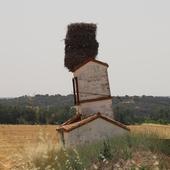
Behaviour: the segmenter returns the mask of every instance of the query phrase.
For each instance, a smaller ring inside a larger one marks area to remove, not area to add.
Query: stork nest
[[[96,40],[96,24],[82,23],[76,23],[68,25],[68,27],[65,42],[65,67],[66,67],[71,71],[73,71],[75,67],[76,67],[85,61],[91,58],[94,59],[96,56],[98,52],[98,47],[99,45],[97,41]]]

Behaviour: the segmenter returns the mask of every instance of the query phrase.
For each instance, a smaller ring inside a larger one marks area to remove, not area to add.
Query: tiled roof
[[[88,59],[84,62],[77,66],[71,71],[74,72],[78,69],[85,65],[86,64],[91,61],[105,66],[108,67],[109,65],[108,64],[95,59],[91,58],[89,59]]]
[[[76,115],[62,124],[62,126],[66,125],[77,122],[81,120],[81,114],[76,114]]]
[[[73,130],[86,124],[98,118],[104,119],[105,120],[109,122],[122,128],[124,128],[124,129],[129,131],[130,129],[123,124],[108,117],[101,114],[102,113],[99,113],[92,115],[84,119],[77,122],[72,123],[59,126],[57,129],[59,131],[64,130],[66,132],[72,131]]]

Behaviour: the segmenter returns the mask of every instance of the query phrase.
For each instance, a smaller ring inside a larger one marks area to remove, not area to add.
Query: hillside
[[[23,106],[32,106],[45,107],[56,107],[54,106],[60,107],[65,106],[69,106],[73,105],[73,96],[71,95],[63,96],[59,94],[55,95],[50,95],[46,94],[48,95],[43,95],[27,96],[23,96],[15,98],[2,98],[0,99],[0,103],[1,105],[16,106],[18,105]]]
[[[68,119],[68,118],[74,114],[74,110],[69,108],[73,105],[73,96],[71,95],[63,96],[58,94],[56,95],[38,95],[30,97],[31,96],[23,96],[16,98],[0,99],[0,123],[3,124],[56,124],[61,123]],[[153,123],[158,123],[165,124],[170,123],[170,98],[168,97],[139,96],[124,96],[122,97],[118,96],[113,98],[113,107],[115,115],[115,119],[116,119],[123,123],[128,124],[138,124],[146,122]]]
[[[140,96],[136,96],[128,97],[130,96],[127,96],[123,97],[113,97],[113,106],[116,118],[122,122],[128,124],[141,123],[145,122],[146,123],[158,123],[163,124],[170,123],[170,98],[168,97],[158,97],[148,96],[144,96],[138,97]]]

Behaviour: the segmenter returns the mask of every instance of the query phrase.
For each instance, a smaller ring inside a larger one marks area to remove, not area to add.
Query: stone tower
[[[98,43],[95,38],[96,36],[96,24],[77,23],[75,24],[70,24],[66,35],[65,44],[65,65],[73,74],[73,84],[74,100],[77,114],[62,124],[57,127],[58,137],[60,143],[65,147],[75,147],[79,145],[89,144],[95,142],[104,140],[126,134],[129,132],[129,128],[119,122],[114,119],[112,104],[112,99],[110,91],[107,68],[108,70],[108,64],[95,59],[97,54],[98,48]]]
[[[112,98],[110,92],[109,82],[108,77],[108,71],[107,73],[108,66],[107,64],[100,61],[91,59],[83,63],[77,68],[74,70],[73,75],[74,75],[73,82],[74,99],[78,115],[79,114],[80,114],[85,117],[99,112],[111,118],[114,118],[113,113],[112,102]]]
[[[65,66],[72,72],[74,77],[73,79],[73,83],[74,101],[77,113],[85,117],[95,113],[99,112],[114,119],[112,105],[112,99],[110,91],[107,68],[108,70],[108,64],[95,59],[98,49],[98,43],[96,40],[96,24],[79,23],[74,24],[69,24],[68,29],[66,36],[65,43]]]

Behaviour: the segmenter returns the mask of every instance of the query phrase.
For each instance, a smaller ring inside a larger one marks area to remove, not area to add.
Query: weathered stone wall
[[[91,61],[90,62],[86,64],[74,72],[74,77],[77,77],[78,79],[79,93],[79,97],[80,101],[84,100],[95,99],[97,98],[110,96],[110,90],[107,71],[107,66],[102,65]]]
[[[100,112],[101,113],[113,119],[114,117],[114,115],[112,105],[112,99],[108,99],[106,100],[95,101],[93,102],[81,103],[78,107],[78,112],[82,114],[82,115],[86,115],[86,116]]]
[[[115,137],[115,136],[122,135],[128,133],[128,131],[107,121],[103,119],[99,118],[95,120],[84,125],[69,132],[70,133],[64,132],[65,142],[65,147],[72,147],[83,144],[88,144],[93,142],[102,140]]]

